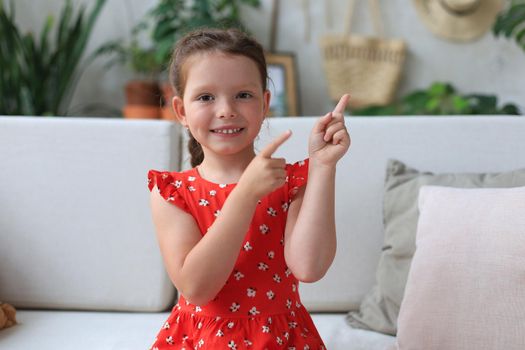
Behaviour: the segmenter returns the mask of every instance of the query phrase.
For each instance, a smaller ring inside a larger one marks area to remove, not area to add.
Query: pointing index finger
[[[290,137],[292,133],[291,130],[287,130],[282,134],[275,139],[270,143],[261,151],[259,155],[265,158],[270,158],[277,149]]]
[[[344,112],[350,98],[350,95],[348,94],[344,94],[339,101],[335,108],[333,112],[336,113],[340,114],[344,114]]]

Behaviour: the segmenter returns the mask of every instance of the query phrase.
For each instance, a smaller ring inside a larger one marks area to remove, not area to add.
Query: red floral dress
[[[204,305],[194,305],[186,301],[182,295],[159,333],[151,350],[172,349],[223,349],[227,350],[254,349],[316,350],[325,348],[309,314],[301,304],[298,288],[299,283],[286,264],[284,256],[284,234],[288,207],[298,189],[307,182],[308,160],[286,165],[287,179],[286,184],[260,200],[232,272],[224,286],[213,300]],[[230,192],[235,188],[235,184],[216,184],[201,178],[196,168],[182,172],[160,172],[152,169],[148,174],[148,186],[151,191],[156,185],[163,198],[194,216],[203,236],[213,223]]]

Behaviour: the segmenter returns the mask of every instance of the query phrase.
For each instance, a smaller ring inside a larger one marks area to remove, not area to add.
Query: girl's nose
[[[236,116],[235,110],[229,101],[224,101],[226,102],[221,103],[218,110],[218,114],[217,116],[222,119],[227,118],[232,118]]]

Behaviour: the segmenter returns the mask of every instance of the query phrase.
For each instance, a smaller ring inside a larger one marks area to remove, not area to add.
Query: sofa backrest
[[[84,118],[0,117],[0,300],[11,303],[20,308],[48,308],[141,311],[155,311],[164,310],[173,304],[174,290],[165,272],[154,233],[149,206],[149,192],[147,188],[147,172],[149,168],[167,169],[179,167],[178,138],[174,124],[166,122]]]
[[[338,163],[336,181],[336,217],[338,248],[335,260],[325,277],[316,283],[301,285],[302,302],[312,311],[345,311],[358,308],[363,297],[375,283],[375,272],[383,244],[382,198],[387,159],[392,158],[398,159],[417,169],[435,172],[492,172],[510,170],[525,167],[525,118],[504,116],[448,116],[438,117],[347,117],[346,121],[352,140],[351,151]],[[301,117],[297,118],[269,118],[267,126],[263,125],[258,146],[259,150],[271,139],[288,129],[293,130],[293,135],[274,155],[286,158],[290,163],[307,157],[308,137],[317,118]],[[183,152],[184,167],[188,167],[187,152]]]

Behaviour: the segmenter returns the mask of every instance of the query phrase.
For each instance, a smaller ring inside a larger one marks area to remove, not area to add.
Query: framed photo
[[[298,84],[296,74],[295,56],[291,53],[266,53],[266,58],[269,78],[268,88],[271,92],[270,109],[269,116],[300,116],[298,93]]]

